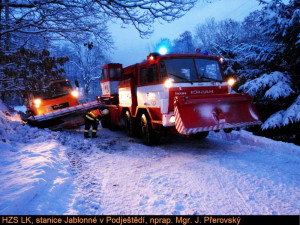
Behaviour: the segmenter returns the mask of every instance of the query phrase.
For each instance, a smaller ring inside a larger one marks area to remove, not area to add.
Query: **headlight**
[[[74,90],[71,92],[72,96],[77,98],[79,96],[79,92],[76,90]]]
[[[227,81],[228,85],[232,87],[236,82],[236,79],[232,78],[229,78]]]
[[[35,107],[38,108],[40,107],[42,100],[38,98],[39,99],[34,99],[33,102]]]
[[[164,86],[169,89],[173,84],[174,80],[170,78],[168,79],[164,82]]]
[[[171,116],[169,120],[170,123],[175,123],[175,116]]]

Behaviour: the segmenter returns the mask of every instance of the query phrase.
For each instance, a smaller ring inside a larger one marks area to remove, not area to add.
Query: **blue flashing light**
[[[202,54],[204,55],[208,55],[208,51],[206,50],[204,50]]]
[[[158,54],[164,55],[168,52],[167,48],[165,46],[161,46],[163,47],[160,47],[158,51],[160,53]]]

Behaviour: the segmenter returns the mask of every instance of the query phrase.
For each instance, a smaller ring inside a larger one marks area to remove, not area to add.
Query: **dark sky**
[[[219,20],[231,18],[240,21],[252,11],[260,8],[256,0],[217,0],[212,3],[208,3],[204,0],[199,0],[195,7],[191,10],[183,17],[171,23],[164,22],[161,24],[157,22],[154,25],[154,33],[147,39],[141,39],[138,32],[131,26],[125,28],[121,28],[121,24],[111,24],[110,27],[115,44],[115,49],[111,57],[112,62],[121,63],[126,66],[140,62],[144,60],[150,52],[154,51],[153,47],[160,39],[165,37],[171,39],[171,40],[179,37],[184,31],[189,30],[194,34],[195,26],[203,22],[208,18],[213,17]]]

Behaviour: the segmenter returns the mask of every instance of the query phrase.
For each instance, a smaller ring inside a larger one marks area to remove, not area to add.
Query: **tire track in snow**
[[[298,153],[279,151],[274,152],[272,145],[266,148],[265,140],[252,136],[259,141],[251,141],[251,136],[243,139],[251,144],[243,144],[239,138],[228,138],[218,134],[210,134],[206,140],[193,140],[178,136],[164,137],[161,146],[149,147],[143,145],[140,140],[126,137],[123,133],[100,129],[100,138],[84,140],[80,134],[73,134],[65,141],[69,148],[69,157],[74,170],[74,181],[77,187],[74,193],[74,200],[70,207],[70,212],[82,214],[295,214],[299,213],[300,205],[299,180],[299,162]],[[293,199],[289,198],[290,193],[293,193]],[[266,162],[273,162],[267,166]]]
[[[243,132],[234,132],[227,135],[221,134],[225,140],[224,144],[229,143],[238,144],[233,151],[227,153],[227,157],[223,157],[220,161],[220,165],[232,171],[236,179],[236,189],[244,199],[247,205],[249,205],[251,214],[274,214],[272,215],[283,214],[282,210],[286,212],[299,212],[300,208],[299,173],[300,148],[297,146],[275,141],[265,138],[259,137],[249,134],[249,132],[241,131]],[[291,195],[298,199],[294,204],[289,203],[291,199]]]
[[[82,139],[82,135],[76,139],[76,143],[71,141],[74,137],[68,138],[67,143],[71,143],[69,150],[67,153],[70,162],[70,166],[74,176],[74,181],[76,188],[73,195],[73,200],[70,206],[69,214],[80,214],[86,212],[97,214],[101,209],[101,201],[99,197],[101,189],[101,182],[102,178],[100,173],[96,173],[90,164],[87,160],[91,154],[91,148],[94,146],[86,140]],[[93,157],[95,161],[97,161],[102,158],[94,155]]]

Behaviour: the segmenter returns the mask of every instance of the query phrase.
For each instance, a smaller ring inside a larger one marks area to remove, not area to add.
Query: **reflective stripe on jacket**
[[[90,120],[99,122],[98,116],[102,116],[102,115],[99,109],[97,109],[92,111],[91,111],[86,115],[86,119],[87,118]]]

